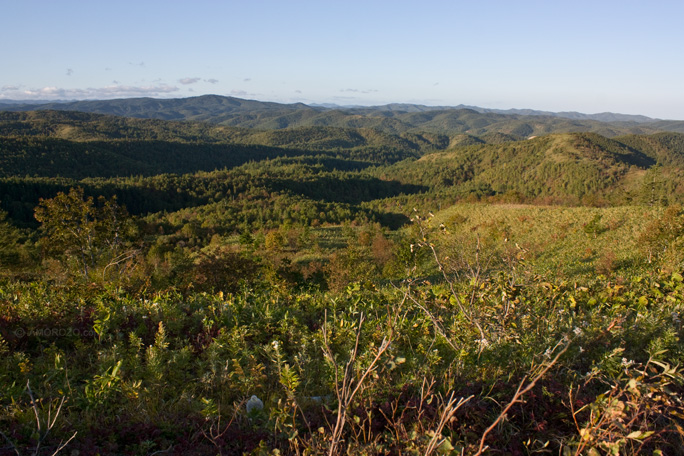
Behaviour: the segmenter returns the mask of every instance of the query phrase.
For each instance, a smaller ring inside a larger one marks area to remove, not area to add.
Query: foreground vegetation
[[[684,443],[682,315],[684,311],[684,213],[678,205],[680,180],[661,177],[681,173],[676,136],[630,137],[616,141],[590,135],[552,136],[535,141],[451,147],[437,136],[430,141],[332,130],[288,132],[288,145],[259,145],[266,133],[229,131],[256,142],[232,155],[206,147],[225,169],[186,169],[182,149],[190,146],[189,130],[206,139],[203,125],[141,123],[141,136],[169,132],[166,164],[173,174],[131,176],[126,167],[99,167],[106,158],[124,151],[152,170],[158,144],[107,138],[134,129],[128,120],[87,118],[72,122],[70,145],[50,149],[54,134],[36,127],[57,122],[5,124],[4,159],[31,164],[41,147],[69,154],[91,151],[95,165],[73,168],[44,160],[41,176],[25,176],[23,168],[3,167],[0,231],[0,454],[532,454],[681,454]],[[332,136],[360,142],[344,149],[327,141]],[[526,179],[512,178],[526,168]],[[213,138],[224,149],[227,139]]]

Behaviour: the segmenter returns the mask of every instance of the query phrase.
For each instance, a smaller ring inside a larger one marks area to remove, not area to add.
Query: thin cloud
[[[211,78],[213,79],[205,79],[204,82],[209,82],[207,83],[215,84],[219,82],[219,80],[215,79]]]
[[[194,84],[200,81],[201,79],[202,78],[195,77],[189,78],[191,77],[186,77],[188,78],[183,78],[178,80],[179,83],[185,85],[189,85]]]
[[[71,76],[73,73],[73,69],[69,68],[66,71],[66,75],[69,76]]]
[[[133,62],[129,62],[129,65],[142,67],[146,67],[145,62],[142,61],[137,63]]]
[[[245,82],[249,82],[253,79],[249,78],[246,78],[242,80]]]
[[[119,85],[115,86],[110,86],[99,89],[87,89],[90,91],[107,95],[126,96],[130,95],[149,96],[156,96],[175,92],[180,90],[178,87],[166,85],[148,86],[124,86]]]
[[[347,93],[360,93],[362,94],[375,93],[379,91],[375,89],[369,89],[365,90],[348,88],[346,89],[341,89],[340,92]]]
[[[263,94],[252,92],[248,92],[243,90],[235,89],[230,91],[230,96],[233,96],[243,98],[247,98],[254,99],[264,95]]]
[[[51,100],[60,99],[101,99],[116,98],[139,97],[156,97],[165,95],[179,91],[178,87],[169,85],[133,86],[115,84],[108,86],[97,88],[67,89],[53,86],[40,88],[36,88],[23,90],[19,87],[15,86],[4,86],[1,90],[0,96],[4,98],[39,99]]]

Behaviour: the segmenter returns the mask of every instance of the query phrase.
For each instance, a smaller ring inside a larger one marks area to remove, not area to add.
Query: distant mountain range
[[[107,100],[63,101],[45,103],[7,100],[0,102],[0,110],[17,111],[55,110],[105,114],[126,117],[184,121],[200,121],[229,126],[267,130],[303,127],[369,128],[391,134],[424,132],[450,135],[465,134],[477,136],[492,133],[510,135],[512,139],[553,133],[594,132],[609,137],[627,134],[650,134],[662,131],[684,132],[684,121],[669,121],[640,116],[611,113],[585,114],[574,112],[557,113],[524,109],[497,110],[470,106],[429,106],[413,104],[392,104],[368,107],[356,106],[347,107],[330,105],[282,104],[214,95],[204,95],[196,97],[172,99],[139,98]]]
[[[607,112],[592,114],[587,114],[576,112],[555,112],[527,109],[510,109],[504,110],[500,109],[484,108],[476,106],[459,104],[455,106],[431,106],[412,104],[393,103],[385,105],[367,107],[357,106],[340,106],[332,104],[312,105],[332,109],[346,109],[397,112],[414,112],[443,111],[469,109],[481,113],[512,114],[526,116],[542,116],[559,117],[577,120],[594,120],[604,122],[632,122],[643,123],[654,122],[660,120],[640,115],[631,115]]]

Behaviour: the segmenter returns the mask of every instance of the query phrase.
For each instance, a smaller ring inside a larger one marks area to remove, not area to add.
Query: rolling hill
[[[543,134],[592,131],[608,137],[629,134],[650,134],[662,131],[684,132],[684,121],[655,120],[642,116],[633,116],[610,113],[590,115],[578,113],[553,113],[531,110],[494,110],[460,105],[455,107],[429,107],[420,105],[398,104],[370,107],[339,107],[309,106],[301,103],[284,104],[210,95],[178,99],[156,99],[148,98],[80,101],[39,104],[27,104],[1,105],[0,109],[17,111],[56,110],[96,113],[130,117],[169,120],[203,121],[226,126],[259,129],[280,129],[300,127],[325,126],[344,128],[371,128],[388,133],[397,134],[405,132],[427,132],[450,135],[459,134],[481,135],[494,132],[524,137]]]
[[[450,195],[453,200],[475,195],[509,197],[515,200],[607,205],[640,203],[649,205],[654,198],[659,202],[678,202],[684,198],[684,135],[676,133],[660,133],[652,135],[632,135],[610,139],[594,133],[569,133],[543,136],[528,140],[498,144],[477,144],[457,147],[424,155],[416,161],[405,161],[376,170],[379,176],[395,179],[403,183],[427,186],[434,192]]]
[[[337,198],[328,191],[333,187],[345,193],[353,181],[354,190],[375,179],[396,182],[391,191],[373,189],[362,200],[399,197],[403,191],[426,198],[436,197],[445,202],[468,198],[499,197],[525,201],[612,205],[618,204],[684,201],[684,134],[662,132],[649,135],[626,135],[609,137],[591,132],[554,133],[523,139],[522,135],[491,131],[478,136],[465,133],[448,136],[434,133],[409,133],[392,134],[371,128],[348,128],[313,126],[273,130],[256,130],[205,123],[138,119],[97,114],[58,111],[0,112],[0,176],[7,178],[23,177],[85,179],[196,173],[249,166],[250,172],[273,177],[286,170],[287,178],[282,188],[307,197],[325,194],[330,201]],[[465,124],[478,124],[482,132],[487,130],[487,120],[505,116],[465,110],[459,112]],[[423,123],[444,121],[443,113],[436,111],[407,114],[422,119]],[[347,182],[342,187],[336,183],[340,178]],[[303,187],[299,181],[310,173]],[[339,170],[349,174],[336,175]]]

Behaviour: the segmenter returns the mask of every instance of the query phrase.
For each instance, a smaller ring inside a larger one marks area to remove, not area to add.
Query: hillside
[[[415,161],[402,162],[376,171],[380,177],[387,176],[404,183],[428,186],[434,191],[455,199],[476,195],[483,196],[506,195],[512,199],[534,200],[578,204],[582,201],[592,204],[625,204],[635,202],[646,203],[655,198],[672,202],[681,200],[684,190],[681,178],[684,167],[682,140],[684,135],[672,133],[643,136],[632,136],[610,139],[591,133],[574,133],[539,137],[530,140],[498,144],[479,144],[455,147],[449,150],[428,154]]]
[[[601,206],[684,203],[684,134],[664,133],[607,138],[593,133],[553,134],[522,141],[499,132],[482,135],[388,134],[369,129],[344,129],[329,127],[307,127],[279,130],[252,130],[201,123],[137,119],[83,113],[43,111],[0,114],[0,206],[16,224],[35,227],[34,209],[41,198],[48,198],[77,186],[92,196],[116,196],[136,216],[169,211],[175,220],[211,222],[212,231],[225,234],[279,226],[284,219],[291,223],[377,223],[395,229],[408,222],[413,207],[435,210],[463,201],[480,201]]]
[[[390,191],[375,189],[367,192],[367,198],[346,201],[357,203],[379,199],[421,194],[423,199],[435,198],[442,204],[466,198],[494,197],[525,201],[598,204],[603,205],[683,201],[684,191],[681,177],[684,166],[684,135],[677,133],[658,133],[651,135],[628,135],[610,138],[594,133],[550,134],[524,140],[519,136],[501,133],[444,135],[429,133],[390,134],[367,128],[305,127],[276,130],[254,130],[195,122],[183,122],[140,119],[61,111],[0,112],[0,178],[65,178],[74,180],[172,174],[182,175],[234,168],[239,175],[244,164],[265,177],[280,167],[288,170],[287,189],[295,195],[324,196],[325,201],[340,202],[329,189],[347,193],[349,183],[358,178],[357,186],[371,178],[400,183]],[[312,182],[301,185],[312,165],[316,166],[318,186]],[[338,171],[349,173],[341,187],[335,183]],[[439,118],[439,111],[411,115]],[[277,178],[262,181],[272,192]],[[461,113],[472,120],[480,115],[471,111]],[[11,202],[3,201],[3,207],[8,208]]]
[[[276,130],[268,129],[259,130],[222,126],[204,122],[183,122],[142,119],[66,111],[4,112],[0,112],[0,136],[33,137],[46,137],[77,141],[130,139],[147,140],[159,140],[190,143],[224,143],[255,144],[267,146],[296,147],[312,150],[321,149],[351,148],[371,146],[382,147],[398,147],[416,150],[427,150],[446,147],[449,141],[448,136],[428,133],[413,133],[391,134],[368,128],[347,128],[316,126]]]
[[[316,110],[303,104],[297,104],[287,105],[211,95],[178,99],[165,99],[139,98],[48,103],[36,105],[11,105],[18,110],[55,110],[74,111],[106,114],[129,117],[146,118],[156,118],[166,120],[205,120],[210,117],[229,114],[250,113],[267,111],[281,114],[292,111],[307,110]]]
[[[16,105],[1,105],[0,109],[20,111],[45,110],[63,110],[105,114],[138,118],[202,121],[229,126],[262,129],[279,129],[299,127],[325,126],[343,128],[371,128],[394,134],[406,132],[427,132],[450,135],[463,134],[481,135],[495,132],[524,137],[543,134],[588,131],[595,132],[609,137],[630,134],[650,134],[662,131],[684,132],[684,121],[661,121],[638,116],[631,116],[609,113],[590,115],[575,113],[552,113],[530,110],[496,110],[462,106],[450,107],[429,107],[418,105],[399,104],[371,107],[335,107],[309,106],[301,103],[293,104],[283,104],[209,95],[178,99],[153,99],[149,98],[87,101]]]
[[[118,117],[84,113],[53,111],[38,111],[21,113],[0,112],[0,176],[59,176],[76,178],[151,175],[163,173],[187,173],[234,167],[250,161],[259,161],[271,158],[316,154],[348,161],[360,161],[355,167],[391,163],[429,151],[446,148],[450,139],[444,135],[414,134],[391,135],[370,129],[345,129],[329,127],[305,127],[283,130],[251,130],[194,122],[178,122]]]

